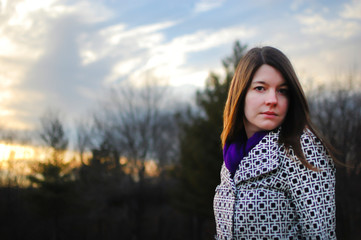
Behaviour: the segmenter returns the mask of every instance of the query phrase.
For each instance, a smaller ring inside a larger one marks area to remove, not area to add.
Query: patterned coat
[[[336,239],[335,226],[335,170],[332,159],[326,152],[325,148],[312,132],[306,129],[301,137],[301,145],[306,159],[314,166],[322,171],[317,172],[307,169],[295,156],[291,148],[287,156],[284,146],[278,144],[279,130],[275,130],[267,134],[241,161],[233,179],[223,163],[221,173],[221,183],[217,186],[214,201],[214,209],[217,231],[217,239],[319,239],[329,240]]]

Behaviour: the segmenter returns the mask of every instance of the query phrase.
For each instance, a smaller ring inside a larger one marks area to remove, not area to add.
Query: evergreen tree
[[[204,91],[198,91],[196,96],[197,104],[197,114],[189,108],[185,114],[179,115],[179,120],[182,130],[180,136],[180,164],[177,169],[177,173],[180,183],[177,199],[178,206],[197,218],[194,228],[200,229],[203,220],[208,219],[213,219],[213,200],[215,187],[220,181],[219,176],[223,158],[220,138],[223,122],[223,111],[227,96],[230,83],[239,60],[243,56],[247,46],[241,44],[237,41],[234,46],[233,51],[233,55],[222,61],[226,72],[225,79],[221,80],[220,76],[212,72],[209,74]],[[198,235],[193,238],[198,238]]]
[[[39,216],[51,220],[52,228],[51,232],[53,239],[57,239],[59,234],[59,219],[71,210],[72,202],[74,198],[74,193],[73,189],[74,183],[68,170],[70,164],[64,162],[64,152],[66,151],[68,143],[68,138],[65,132],[64,126],[58,115],[52,112],[48,112],[41,120],[41,124],[40,137],[43,142],[50,152],[48,160],[45,162],[40,162],[33,167],[33,173],[27,177],[35,188],[29,194],[29,201],[32,205]]]

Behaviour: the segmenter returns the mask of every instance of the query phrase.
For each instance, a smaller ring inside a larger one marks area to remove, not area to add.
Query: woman
[[[224,163],[221,172],[221,183],[217,186],[214,201],[214,208],[217,230],[217,239],[336,239],[335,226],[335,170],[332,159],[328,152],[329,144],[320,138],[310,120],[307,102],[294,70],[288,58],[279,50],[271,47],[252,48],[240,61],[231,83],[224,112],[224,125],[221,137],[223,148]]]

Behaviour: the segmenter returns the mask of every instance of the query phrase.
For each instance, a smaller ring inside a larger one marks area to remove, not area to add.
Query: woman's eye
[[[281,88],[283,89],[279,89],[279,92],[282,94],[287,95],[288,93],[288,89],[286,88]]]
[[[264,89],[264,87],[262,86],[257,86],[256,85],[255,90],[259,91],[263,91]]]

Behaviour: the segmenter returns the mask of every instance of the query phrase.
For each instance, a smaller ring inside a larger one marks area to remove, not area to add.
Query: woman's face
[[[281,125],[286,116],[289,104],[288,91],[288,85],[279,71],[269,65],[264,64],[256,71],[245,97],[244,112],[244,126],[248,138],[250,138],[255,132],[274,129]]]

